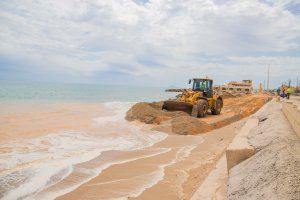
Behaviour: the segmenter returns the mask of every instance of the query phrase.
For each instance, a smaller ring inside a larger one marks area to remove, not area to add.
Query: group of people
[[[283,85],[277,89],[277,93],[280,97],[289,99],[292,92],[292,90],[291,86],[287,86]]]

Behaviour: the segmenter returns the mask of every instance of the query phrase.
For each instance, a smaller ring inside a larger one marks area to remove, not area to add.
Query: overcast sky
[[[223,83],[231,80],[252,79],[257,83],[262,82],[267,79],[267,66],[270,65],[271,86],[274,87],[290,78],[295,81],[300,72],[300,0],[179,0],[37,0],[0,0],[0,80],[22,80],[118,84],[133,84],[163,86],[184,86],[189,78],[208,76],[214,78],[216,83]]]

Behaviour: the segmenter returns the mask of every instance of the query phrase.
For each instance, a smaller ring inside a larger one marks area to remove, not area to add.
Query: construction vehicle
[[[194,117],[205,117],[208,111],[211,110],[211,113],[215,115],[219,115],[223,106],[223,101],[222,97],[213,91],[213,80],[208,78],[193,78],[195,79],[189,80],[189,84],[193,83],[192,85],[192,89],[184,90],[181,95],[178,95],[177,98],[178,99],[168,100],[163,103],[162,109],[170,111],[184,111],[190,113]]]

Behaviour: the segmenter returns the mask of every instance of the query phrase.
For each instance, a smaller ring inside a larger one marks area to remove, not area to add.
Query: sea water
[[[88,84],[60,83],[49,83],[27,82],[0,81],[0,102],[30,101],[70,101],[93,102],[130,102],[153,101],[157,101],[167,99],[176,95],[175,93],[170,93],[164,92],[166,88],[162,87],[148,87],[142,86],[110,85]]]

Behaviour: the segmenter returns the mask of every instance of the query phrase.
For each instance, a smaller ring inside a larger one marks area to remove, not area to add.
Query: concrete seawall
[[[259,116],[266,112],[268,108],[269,103],[267,103],[248,119],[245,124],[240,131],[236,136],[232,142],[228,147],[226,150],[226,157],[227,167],[228,173],[231,168],[250,157],[254,155],[255,151],[254,147],[250,144],[248,136],[249,136],[251,130],[257,127],[259,124]],[[260,120],[264,120],[265,119],[260,119]]]
[[[294,130],[300,139],[300,97],[292,97],[291,100],[284,102],[283,101],[282,110],[283,112],[290,123]]]
[[[295,132],[297,129],[297,120],[292,121],[293,123],[288,122],[294,119],[296,112],[290,108],[296,109],[287,103],[281,111],[281,103],[273,100],[260,109],[257,113],[250,118],[240,132],[229,146],[226,152],[226,157],[228,169],[228,182],[227,199],[231,200],[246,199],[298,199],[300,195],[300,141]],[[284,115],[282,111],[286,112]],[[296,124],[296,129],[294,128]]]
[[[249,143],[247,137],[251,129],[252,129],[258,125],[258,119],[254,118],[250,118],[252,119],[247,120],[246,124],[244,125],[239,133],[234,139],[232,143],[229,146],[226,151],[227,169],[228,171],[233,167],[248,158],[254,155],[254,149]]]

